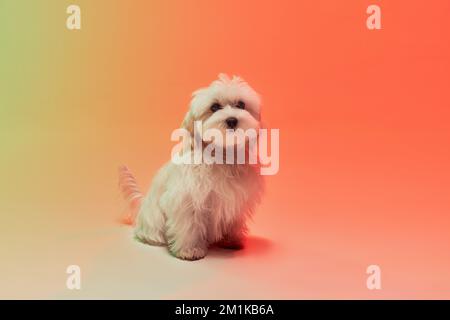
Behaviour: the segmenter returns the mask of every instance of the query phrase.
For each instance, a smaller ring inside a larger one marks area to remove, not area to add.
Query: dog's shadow
[[[244,248],[238,250],[234,249],[223,248],[216,245],[212,245],[209,249],[208,256],[215,258],[228,258],[250,256],[259,256],[264,255],[271,251],[273,244],[271,241],[265,238],[256,236],[249,236],[244,243]]]

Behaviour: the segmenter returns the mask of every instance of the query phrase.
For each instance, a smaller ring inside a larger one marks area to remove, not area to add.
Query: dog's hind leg
[[[137,239],[142,242],[148,244],[153,245],[164,246],[166,243],[164,232],[165,234],[165,217],[163,213],[154,199],[150,198],[143,202],[139,213],[137,217],[136,224],[134,232]]]
[[[144,243],[152,245],[166,245],[165,230],[166,219],[164,210],[161,206],[161,198],[165,191],[165,186],[167,183],[169,170],[167,165],[156,174],[149,192],[143,200],[138,213],[134,232],[137,239]]]

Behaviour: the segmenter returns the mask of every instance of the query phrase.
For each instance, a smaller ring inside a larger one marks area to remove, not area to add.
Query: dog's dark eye
[[[239,100],[236,105],[236,107],[241,109],[245,109],[245,103],[243,101]]]
[[[210,110],[213,112],[215,112],[223,108],[222,107],[219,103],[213,103],[215,104],[211,105]]]

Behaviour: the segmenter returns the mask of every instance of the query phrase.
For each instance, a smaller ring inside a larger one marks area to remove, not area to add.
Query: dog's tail
[[[136,217],[142,201],[143,195],[139,189],[135,178],[128,168],[123,165],[118,168],[119,174],[119,188],[126,202],[126,208],[125,213],[121,220],[122,223],[130,225],[134,225]]]

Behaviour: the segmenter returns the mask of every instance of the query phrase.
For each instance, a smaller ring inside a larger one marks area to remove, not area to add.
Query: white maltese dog
[[[172,255],[185,260],[197,260],[206,256],[209,245],[216,244],[225,248],[238,249],[242,248],[247,229],[246,223],[260,199],[264,187],[258,164],[242,163],[220,163],[178,164],[171,161],[160,169],[154,178],[148,195],[143,197],[137,188],[135,179],[125,166],[120,168],[120,186],[131,208],[124,222],[135,225],[135,237],[146,244],[167,246]],[[182,124],[182,128],[186,129],[195,141],[195,127],[201,120],[201,126],[204,131],[213,128],[223,133],[243,129],[253,129],[257,132],[260,127],[260,97],[244,80],[235,76],[231,79],[222,73],[217,80],[213,81],[209,86],[195,91],[187,114]],[[212,143],[201,138],[200,143],[202,150]],[[193,153],[193,144],[183,150],[184,155]],[[228,142],[220,147],[225,151],[231,146]],[[231,148],[239,148],[242,144],[235,143]],[[244,144],[245,151],[248,156],[248,144]]]

